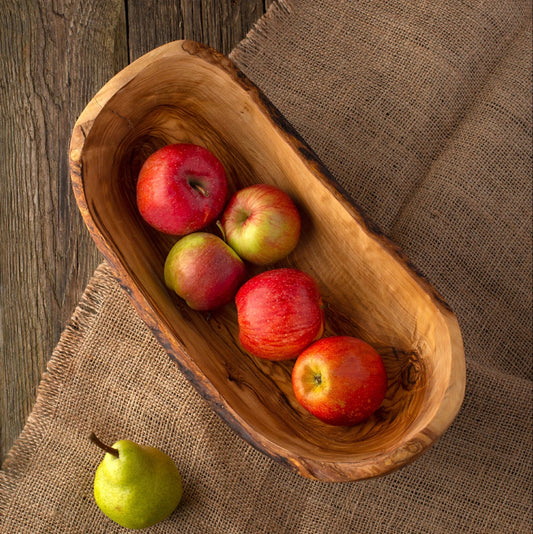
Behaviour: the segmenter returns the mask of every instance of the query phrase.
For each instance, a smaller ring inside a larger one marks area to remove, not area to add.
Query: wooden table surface
[[[245,35],[274,0],[0,0],[0,235],[4,236],[0,260],[0,462],[21,431],[35,401],[37,387],[48,360],[91,275],[102,260],[81,219],[72,193],[68,169],[68,148],[72,128],[79,114],[100,87],[127,64],[157,46],[178,39],[194,39],[227,54]]]

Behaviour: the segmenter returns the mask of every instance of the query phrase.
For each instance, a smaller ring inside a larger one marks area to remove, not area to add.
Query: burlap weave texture
[[[33,414],[0,474],[0,531],[8,533],[123,532],[99,513],[91,495],[92,475],[102,455],[86,439],[92,429],[107,441],[125,437],[161,447],[175,459],[185,479],[185,497],[178,511],[150,532],[211,533],[433,533],[466,532],[487,533],[532,532],[531,474],[532,470],[531,223],[531,6],[529,2],[466,2],[426,3],[393,1],[297,0],[276,3],[231,58],[258,85],[306,140],[356,202],[430,279],[457,314],[463,332],[467,362],[467,393],[459,417],[437,445],[410,466],[380,479],[344,484],[326,484],[308,481],[266,458],[231,432],[178,372],[136,314],[105,264],[98,269],[51,359]]]

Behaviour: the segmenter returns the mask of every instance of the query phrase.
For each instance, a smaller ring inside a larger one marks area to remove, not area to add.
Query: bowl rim
[[[418,457],[440,438],[457,416],[464,400],[466,385],[466,365],[462,337],[458,321],[450,307],[428,280],[409,260],[405,255],[362,211],[348,194],[336,181],[314,152],[268,99],[228,57],[205,45],[191,40],[178,40],[161,45],[138,58],[116,74],[95,94],[78,117],[72,131],[69,150],[69,167],[72,188],[79,210],[92,238],[106,260],[119,284],[125,291],[136,310],[180,370],[209,403],[213,410],[243,439],[266,455],[308,478],[332,482],[354,481],[387,474],[409,463]],[[254,435],[253,428],[228,406],[219,392],[206,379],[200,380],[202,373],[193,360],[187,357],[187,365],[172,354],[178,351],[182,356],[186,352],[177,339],[169,342],[170,328],[156,321],[154,314],[146,311],[155,309],[147,295],[140,291],[122,263],[118,251],[111,248],[90,212],[84,188],[82,157],[85,142],[94,123],[110,99],[144,69],[161,58],[194,55],[196,59],[213,64],[231,78],[233,82],[250,93],[260,112],[270,120],[302,160],[311,173],[325,185],[328,189],[376,241],[398,261],[433,302],[440,313],[448,331],[451,354],[451,364],[447,388],[434,416],[424,428],[404,440],[398,448],[388,450],[365,461],[321,461],[295,456],[278,444],[261,435]]]

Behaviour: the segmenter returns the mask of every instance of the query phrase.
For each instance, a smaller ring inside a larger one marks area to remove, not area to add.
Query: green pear
[[[154,525],[169,516],[180,502],[183,491],[181,476],[174,462],[167,454],[156,448],[137,444],[128,440],[117,441],[110,447],[102,442],[92,433],[90,439],[107,453],[96,470],[94,482],[94,497],[97,504],[104,514],[121,526],[132,529],[141,529]]]

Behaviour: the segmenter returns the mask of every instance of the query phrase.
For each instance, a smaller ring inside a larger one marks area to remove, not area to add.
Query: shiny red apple
[[[235,297],[239,330],[239,339],[243,348],[253,355],[270,360],[285,360],[294,358],[306,347],[324,333],[324,314],[321,296],[316,281],[308,274],[298,269],[282,268],[263,272],[251,278],[241,286]]]
[[[165,146],[148,157],[141,168],[137,183],[137,204],[140,214],[146,222],[161,232],[173,235],[184,235],[202,229],[219,216],[226,202],[228,185],[225,171],[220,161],[206,148],[193,144],[179,143]]]
[[[312,414],[324,422],[333,425],[342,425],[351,426],[366,420],[379,408],[385,397],[387,386],[387,377],[384,365],[380,355],[372,346],[360,339],[348,336],[334,336],[323,338],[310,345],[298,357],[292,370],[292,383],[295,396],[299,403]]]
[[[256,184],[239,190],[232,196],[223,213],[221,222],[226,240],[231,247],[238,253],[241,258],[258,265],[265,265],[274,263],[286,257],[296,246],[299,239],[301,227],[301,220],[298,210],[289,195],[282,190],[274,186],[266,184]]]
[[[202,232],[195,232],[181,238],[171,249],[167,256],[164,267],[164,277],[167,287],[175,291],[192,309],[205,311],[216,309],[232,300],[238,288],[244,280],[246,273],[245,265],[235,252],[221,239],[213,234]]]

